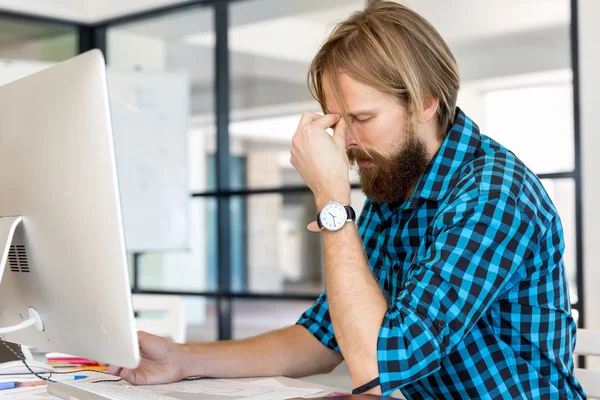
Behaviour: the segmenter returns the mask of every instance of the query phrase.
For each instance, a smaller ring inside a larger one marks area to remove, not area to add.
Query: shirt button
[[[446,324],[444,321],[440,320],[437,321],[437,326],[440,330],[441,329],[445,328]]]

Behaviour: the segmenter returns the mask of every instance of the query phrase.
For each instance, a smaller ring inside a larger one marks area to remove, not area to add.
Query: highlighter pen
[[[17,388],[22,387],[41,386],[47,384],[48,381],[40,380],[38,381],[32,381],[18,382],[14,381],[6,382],[0,382],[0,390],[4,390]],[[63,376],[52,378],[50,379],[56,382],[85,379],[88,376],[78,375],[74,376]]]
[[[16,387],[16,382],[0,382],[0,390],[12,389]]]

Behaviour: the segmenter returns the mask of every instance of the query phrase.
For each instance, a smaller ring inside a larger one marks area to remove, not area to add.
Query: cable
[[[57,383],[57,382],[51,379],[52,375],[59,375],[70,374],[80,372],[90,372],[90,369],[84,369],[74,370],[59,372],[53,372],[37,373],[32,370],[28,364],[26,359],[16,352],[9,346],[5,340],[0,337],[0,340],[4,346],[18,358],[32,374],[43,381]],[[124,380],[120,378],[119,379],[105,380],[95,381],[92,383],[105,382],[116,382]],[[105,371],[92,371],[98,373],[115,376]],[[47,377],[42,376],[41,374],[49,374],[49,376]]]
[[[31,373],[40,379],[45,381],[52,382],[56,382],[50,379],[53,373],[52,372],[48,373],[51,374],[46,378],[35,372],[29,367],[25,358],[13,350],[7,343],[4,339],[0,337],[0,341],[2,341],[2,344],[20,360]]]
[[[5,340],[0,337],[0,340],[4,346],[16,356],[26,367],[31,373],[43,381],[56,383],[58,382],[51,379],[52,375],[58,375],[71,374],[81,372],[90,372],[90,369],[84,369],[74,370],[59,372],[46,372],[41,374],[50,374],[47,378],[42,376],[38,373],[34,372],[29,366],[26,359],[16,352],[9,346]],[[215,379],[211,377],[188,377],[183,379],[183,381],[191,381],[200,380]],[[97,380],[90,383],[114,382],[118,382],[124,379],[119,377],[119,379],[111,379]],[[105,371],[98,371],[94,370],[93,372],[109,375],[114,377],[114,375]]]
[[[216,378],[208,377],[188,377],[181,380],[186,381],[190,381],[203,380],[207,380],[214,379]]]
[[[32,317],[16,325],[7,327],[0,328],[0,335],[14,332],[28,328],[37,324],[39,319],[40,318],[34,317]]]

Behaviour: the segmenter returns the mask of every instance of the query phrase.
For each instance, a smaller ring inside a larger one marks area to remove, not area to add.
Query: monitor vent
[[[29,263],[27,257],[26,250],[24,245],[11,245],[9,252],[8,259],[10,266],[11,272],[20,272],[29,273],[30,271]]]

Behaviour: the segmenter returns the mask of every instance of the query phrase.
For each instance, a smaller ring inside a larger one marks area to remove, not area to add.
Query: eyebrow
[[[362,109],[364,110],[359,110],[349,111],[348,114],[350,116],[357,116],[362,115],[373,114],[375,111],[375,109],[370,110],[368,109]]]
[[[347,112],[348,116],[354,117],[364,115],[370,114],[374,114],[376,110],[377,109],[370,109],[372,110],[366,109],[362,109],[364,110],[357,110],[349,111]],[[328,113],[332,113],[329,109],[328,112]],[[340,113],[342,112],[338,113],[336,114],[342,114]]]

